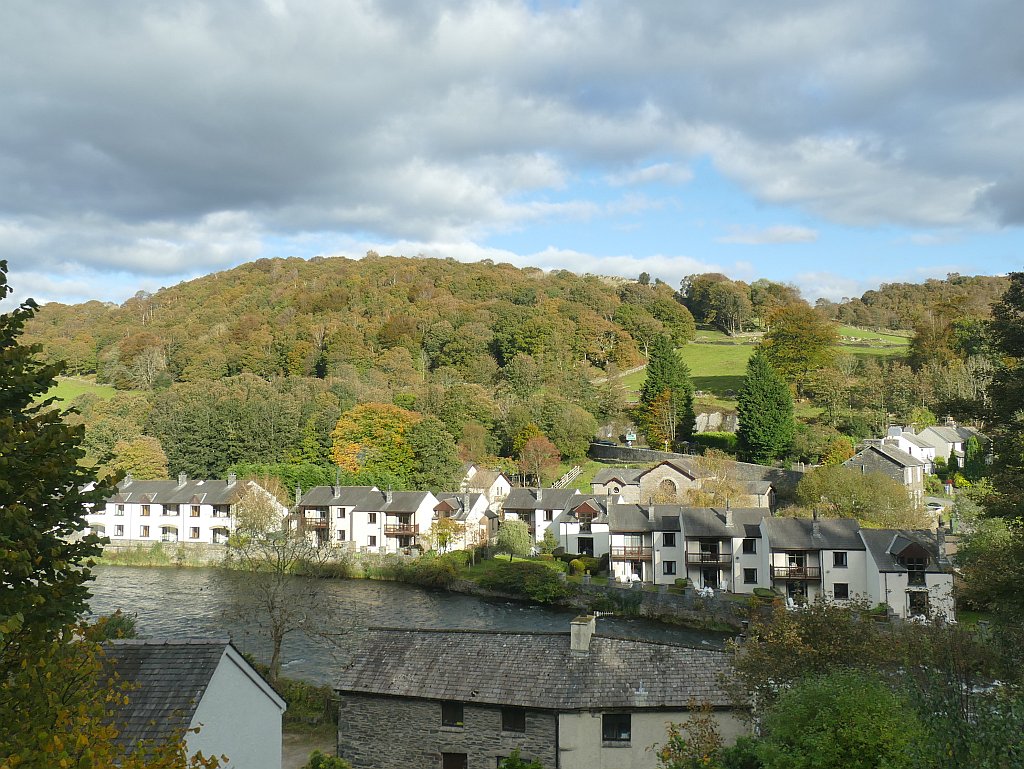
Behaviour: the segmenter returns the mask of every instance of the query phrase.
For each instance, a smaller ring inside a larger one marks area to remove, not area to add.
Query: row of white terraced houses
[[[297,492],[292,511],[277,503],[282,518],[321,545],[373,552],[401,552],[429,544],[432,526],[443,517],[461,523],[462,532],[450,547],[460,548],[492,541],[501,520],[523,520],[539,543],[549,529],[566,552],[608,557],[611,575],[615,580],[670,584],[686,577],[694,586],[750,594],[757,587],[777,589],[793,599],[823,597],[839,601],[860,597],[890,606],[897,615],[940,614],[953,618],[952,571],[946,552],[944,532],[862,529],[851,519],[814,520],[775,516],[767,508],[699,508],[673,504],[646,504],[623,501],[621,493],[583,494],[574,489],[512,488],[501,474],[480,473],[475,489],[459,492],[391,491],[368,487],[324,486]],[[224,542],[234,525],[233,507],[247,489],[266,494],[254,482],[190,480],[181,475],[177,481],[124,481],[104,507],[87,515],[92,529],[117,541]]]

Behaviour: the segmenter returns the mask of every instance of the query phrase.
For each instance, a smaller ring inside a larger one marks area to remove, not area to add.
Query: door
[[[908,591],[908,610],[910,616],[928,616],[929,606],[927,591]]]
[[[468,769],[468,755],[465,753],[442,753],[442,769]]]
[[[704,567],[702,570],[702,577],[703,587],[708,587],[718,589],[719,587],[719,570],[716,568]]]

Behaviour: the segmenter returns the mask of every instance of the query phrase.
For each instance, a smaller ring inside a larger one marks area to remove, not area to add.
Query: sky
[[[1024,6],[1019,0],[779,0],[600,0],[558,1],[396,0],[112,0],[8,0],[0,5],[0,259],[8,260],[15,301],[116,301],[263,257],[382,254],[423,255],[633,277],[644,271],[674,285],[690,273],[717,271],[745,281],[763,277],[795,284],[807,299],[853,297],[883,282],[1020,270],[1024,208]]]

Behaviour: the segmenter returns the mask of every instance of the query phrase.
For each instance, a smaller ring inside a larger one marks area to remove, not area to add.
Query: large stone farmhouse
[[[549,633],[407,630],[377,629],[363,634],[335,685],[339,701],[338,754],[358,769],[389,769],[400,766],[451,769],[492,769],[515,750],[551,769],[592,769],[596,767],[656,767],[653,745],[665,742],[667,723],[687,720],[690,702],[708,703],[723,738],[729,743],[747,731],[722,684],[732,669],[727,652],[595,635],[595,617],[574,619],[570,633]]]

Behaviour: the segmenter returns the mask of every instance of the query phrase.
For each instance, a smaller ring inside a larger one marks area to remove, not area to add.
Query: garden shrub
[[[583,561],[579,559],[575,559],[569,562],[569,570],[571,574],[576,575],[581,575],[585,569],[585,565]]]
[[[726,432],[706,432],[693,434],[693,442],[705,447],[717,449],[732,454],[736,454],[738,443],[738,439],[736,433]]]
[[[501,563],[480,578],[479,583],[484,588],[523,596],[542,603],[553,603],[573,595],[576,591],[576,586],[564,582],[558,577],[558,573],[545,563],[538,561],[523,561],[519,562]]]

